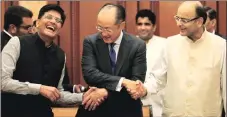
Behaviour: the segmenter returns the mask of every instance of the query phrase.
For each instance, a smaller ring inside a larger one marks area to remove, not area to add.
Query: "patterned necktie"
[[[110,50],[109,54],[111,63],[112,70],[112,74],[114,74],[116,65],[116,53],[114,49],[115,43],[111,43],[110,46]]]

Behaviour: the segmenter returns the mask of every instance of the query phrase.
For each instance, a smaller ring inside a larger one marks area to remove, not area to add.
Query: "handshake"
[[[84,108],[89,110],[90,111],[94,110],[108,97],[108,92],[105,88],[89,87],[89,88],[83,95],[83,99],[82,104],[84,107]],[[122,87],[125,87],[132,98],[136,100],[141,97],[145,96],[147,93],[147,91],[145,87],[144,87],[142,82],[138,80],[137,81],[133,81],[128,79],[124,79],[122,83]]]
[[[133,81],[128,79],[124,79],[122,83],[122,86],[126,88],[128,92],[131,96],[132,98],[136,100],[141,97],[145,96],[147,93],[147,91],[142,82],[138,80],[137,81]]]

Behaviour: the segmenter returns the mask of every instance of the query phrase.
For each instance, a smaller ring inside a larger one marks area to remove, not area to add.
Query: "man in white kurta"
[[[180,29],[180,34],[167,38],[166,45],[162,52],[161,63],[157,61],[155,67],[151,69],[146,77],[155,78],[157,82],[157,88],[153,88],[145,84],[144,83],[147,93],[147,95],[143,98],[148,98],[159,91],[165,87],[164,91],[163,106],[163,117],[220,117],[221,115],[223,105],[226,112],[226,41],[222,38],[206,31],[204,27],[205,20],[203,17],[204,13],[198,13],[195,9],[200,12],[205,12],[198,8],[203,6],[198,2],[191,1],[193,2],[185,2],[181,4],[175,17],[177,25]]]
[[[165,43],[163,42],[166,40],[165,38],[154,35],[154,34],[156,27],[156,16],[151,10],[147,9],[143,9],[139,11],[138,11],[136,15],[136,30],[139,38],[145,41],[146,42],[147,52],[146,50],[147,66],[147,71],[153,67],[155,67],[155,62],[157,62],[161,55],[161,52],[163,48]],[[151,113],[153,117],[161,117],[162,113],[162,92],[160,92],[156,95],[152,95],[151,97],[144,99],[142,99],[142,102],[144,106],[151,106]],[[156,80],[152,78],[148,78],[147,76],[144,83],[150,86],[154,86],[154,85],[156,82]],[[157,87],[152,87],[155,88]]]

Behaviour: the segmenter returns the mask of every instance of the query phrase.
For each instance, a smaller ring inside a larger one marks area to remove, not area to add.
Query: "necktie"
[[[110,46],[110,50],[109,54],[111,63],[112,70],[112,74],[114,74],[116,65],[116,53],[114,49],[115,43],[111,43]]]

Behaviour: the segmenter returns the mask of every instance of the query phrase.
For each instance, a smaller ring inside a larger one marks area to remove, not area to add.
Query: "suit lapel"
[[[119,52],[118,53],[116,66],[115,75],[118,75],[122,66],[123,66],[125,60],[127,59],[130,48],[129,44],[127,44],[128,42],[128,40],[124,33],[123,32],[123,37],[120,45]]]
[[[109,53],[108,45],[105,43],[104,42],[99,36],[99,39],[98,39],[96,44],[99,55],[98,59],[99,57],[101,62],[101,63],[100,65],[102,69],[106,71],[107,69],[107,72],[111,74],[112,73],[111,66],[110,62]]]

